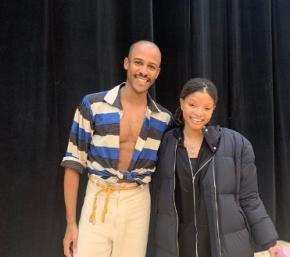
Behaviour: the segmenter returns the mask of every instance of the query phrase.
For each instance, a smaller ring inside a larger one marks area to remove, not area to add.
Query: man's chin
[[[141,91],[143,92],[148,91],[148,90],[151,86],[152,84],[150,82],[147,82],[143,83],[137,83],[135,84],[135,88],[137,91]]]

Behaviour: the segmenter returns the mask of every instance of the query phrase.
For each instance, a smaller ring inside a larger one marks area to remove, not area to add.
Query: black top
[[[206,257],[210,256],[210,245],[209,230],[205,205],[204,198],[200,187],[201,183],[200,182],[204,175],[204,169],[196,173],[198,171],[200,163],[203,163],[201,159],[202,154],[199,154],[198,158],[189,158],[183,144],[180,144],[177,151],[176,174],[176,185],[175,198],[177,210],[179,218],[178,241],[179,239],[179,253],[180,257],[192,257],[196,256],[196,238],[198,241],[198,257]],[[206,143],[203,143],[200,152],[206,151]],[[196,226],[194,221],[195,213],[196,215]],[[195,182],[193,187],[193,178]],[[195,206],[194,203],[194,196],[195,198]]]

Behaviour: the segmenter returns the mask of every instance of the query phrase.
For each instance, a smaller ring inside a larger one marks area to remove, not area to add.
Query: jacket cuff
[[[263,251],[267,250],[272,247],[276,245],[277,243],[277,241],[275,240],[273,241],[262,245],[262,250],[265,250]]]

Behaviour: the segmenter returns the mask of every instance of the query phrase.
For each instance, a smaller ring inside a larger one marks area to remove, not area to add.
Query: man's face
[[[128,57],[124,58],[124,69],[127,70],[127,84],[135,93],[140,94],[147,92],[148,90],[158,77],[160,71],[161,55],[159,51],[156,47],[146,44],[141,44],[136,45],[131,51]]]

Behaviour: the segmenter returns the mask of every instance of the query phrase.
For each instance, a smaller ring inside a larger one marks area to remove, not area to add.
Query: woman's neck
[[[203,134],[202,130],[195,130],[189,129],[189,128],[185,126],[183,130],[184,136],[187,139],[191,141],[194,140],[201,140],[199,139],[203,138]]]
[[[186,148],[187,152],[189,158],[198,158],[199,152],[202,144],[203,138],[203,132],[200,130],[195,130],[189,129],[186,127],[185,126],[183,131],[184,135],[184,147]]]

